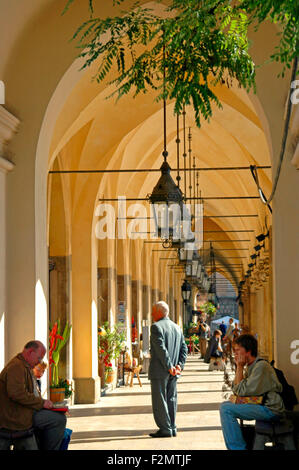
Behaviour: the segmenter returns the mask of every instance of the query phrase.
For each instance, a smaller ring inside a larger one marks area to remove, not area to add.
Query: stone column
[[[102,324],[107,321],[111,324],[115,324],[116,312],[117,286],[116,277],[116,272],[115,268],[109,267],[98,267],[98,300],[99,322]]]
[[[132,328],[132,309],[131,305],[132,301],[131,290],[131,276],[126,274],[117,274],[117,290],[118,302],[125,302],[125,323],[127,335],[127,347],[131,350]],[[117,317],[118,311],[118,306],[117,304],[116,323],[118,319]],[[138,319],[134,316],[135,325]]]
[[[151,324],[151,320],[152,300],[152,293],[151,288],[149,285],[143,284],[142,289],[142,302],[143,320],[147,320],[149,322],[149,326]]]
[[[273,260],[274,328],[274,338],[276,367],[283,370],[289,383],[295,386],[297,395],[299,395],[299,383],[298,379],[299,361],[299,317],[298,313],[299,297],[299,251],[298,247],[299,217],[298,205],[299,197],[299,188],[298,161],[298,130],[299,114],[298,104],[293,106],[293,113],[287,147],[277,189],[273,201],[273,242],[272,246],[273,252]]]
[[[72,220],[72,322],[73,326],[72,330],[73,344],[73,376],[75,384],[75,403],[88,404],[97,403],[100,399],[100,379],[98,375],[98,359],[97,336],[98,321],[97,302],[95,295],[97,292],[97,264],[92,258],[95,254],[92,249],[90,232],[79,218]]]
[[[132,280],[132,316],[134,316],[136,324],[139,337],[142,332],[142,303],[143,299],[142,292],[142,281],[140,280]]]
[[[6,293],[7,289],[6,280],[6,230],[7,232],[6,223],[6,180],[8,172],[12,171],[15,165],[5,157],[8,155],[7,145],[13,136],[17,129],[19,121],[0,105],[0,369],[1,371],[8,359],[8,324],[9,320],[7,316]]]
[[[71,256],[49,256],[49,321],[52,325],[59,319],[63,328],[66,322],[71,320]],[[60,354],[59,371],[60,376],[69,380],[72,379],[71,340],[66,345],[62,350]]]

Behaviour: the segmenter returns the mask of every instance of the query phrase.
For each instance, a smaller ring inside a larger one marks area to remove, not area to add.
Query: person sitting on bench
[[[60,445],[63,438],[66,422],[66,418],[64,414],[52,411],[53,403],[49,400],[42,399],[36,382],[33,376],[33,368],[43,360],[46,352],[45,346],[39,341],[29,341],[24,347],[23,351],[10,360],[0,374],[0,428],[8,430],[19,431],[27,430],[33,427],[38,432],[39,440],[40,450],[59,450]]]
[[[220,406],[220,415],[224,439],[227,449],[232,450],[246,450],[246,443],[242,435],[241,429],[237,419],[246,420],[258,420],[271,421],[279,418],[283,415],[285,410],[283,401],[280,395],[282,391],[282,386],[277,377],[274,370],[268,362],[257,357],[258,355],[258,347],[256,338],[249,334],[245,334],[238,337],[235,341],[234,348],[236,367],[236,373],[232,390],[235,395],[231,397],[230,401],[223,402]],[[236,404],[236,395],[239,399]],[[243,372],[246,365],[246,373]]]

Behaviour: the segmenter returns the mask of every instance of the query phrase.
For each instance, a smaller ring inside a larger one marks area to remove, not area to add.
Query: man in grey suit
[[[175,422],[177,406],[177,379],[184,367],[188,352],[184,339],[183,334],[179,326],[169,319],[169,307],[165,302],[161,301],[153,305],[152,316],[154,322],[151,327],[150,351],[151,355],[148,376],[151,383],[152,406],[154,418],[158,427],[158,431],[149,435],[152,437],[169,437],[176,436],[177,431]]]

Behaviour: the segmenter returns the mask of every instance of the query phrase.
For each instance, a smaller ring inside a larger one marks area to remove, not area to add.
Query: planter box
[[[65,397],[65,388],[50,388],[50,400],[54,403],[64,401]]]

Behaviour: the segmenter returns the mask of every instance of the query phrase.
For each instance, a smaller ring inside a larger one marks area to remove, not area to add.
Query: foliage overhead
[[[94,78],[99,82],[105,81],[116,88],[112,95],[120,97],[133,91],[135,96],[153,89],[157,92],[157,100],[166,99],[175,101],[175,113],[182,113],[184,105],[193,105],[196,123],[200,127],[201,117],[207,120],[212,116],[212,104],[222,107],[214,91],[214,87],[217,83],[231,85],[233,78],[248,91],[255,87],[255,65],[249,53],[248,28],[253,21],[257,26],[268,18],[282,27],[280,45],[270,58],[284,63],[284,69],[289,66],[298,52],[298,3],[287,0],[208,0],[171,0],[166,8],[167,17],[157,16],[151,9],[142,7],[138,2],[129,9],[113,16],[102,18],[94,16],[94,0],[88,0],[90,18],[79,27],[73,36],[82,50],[80,57],[84,58],[83,70],[98,61],[99,65]],[[110,0],[115,8],[126,0]],[[74,1],[68,0],[64,13]]]

